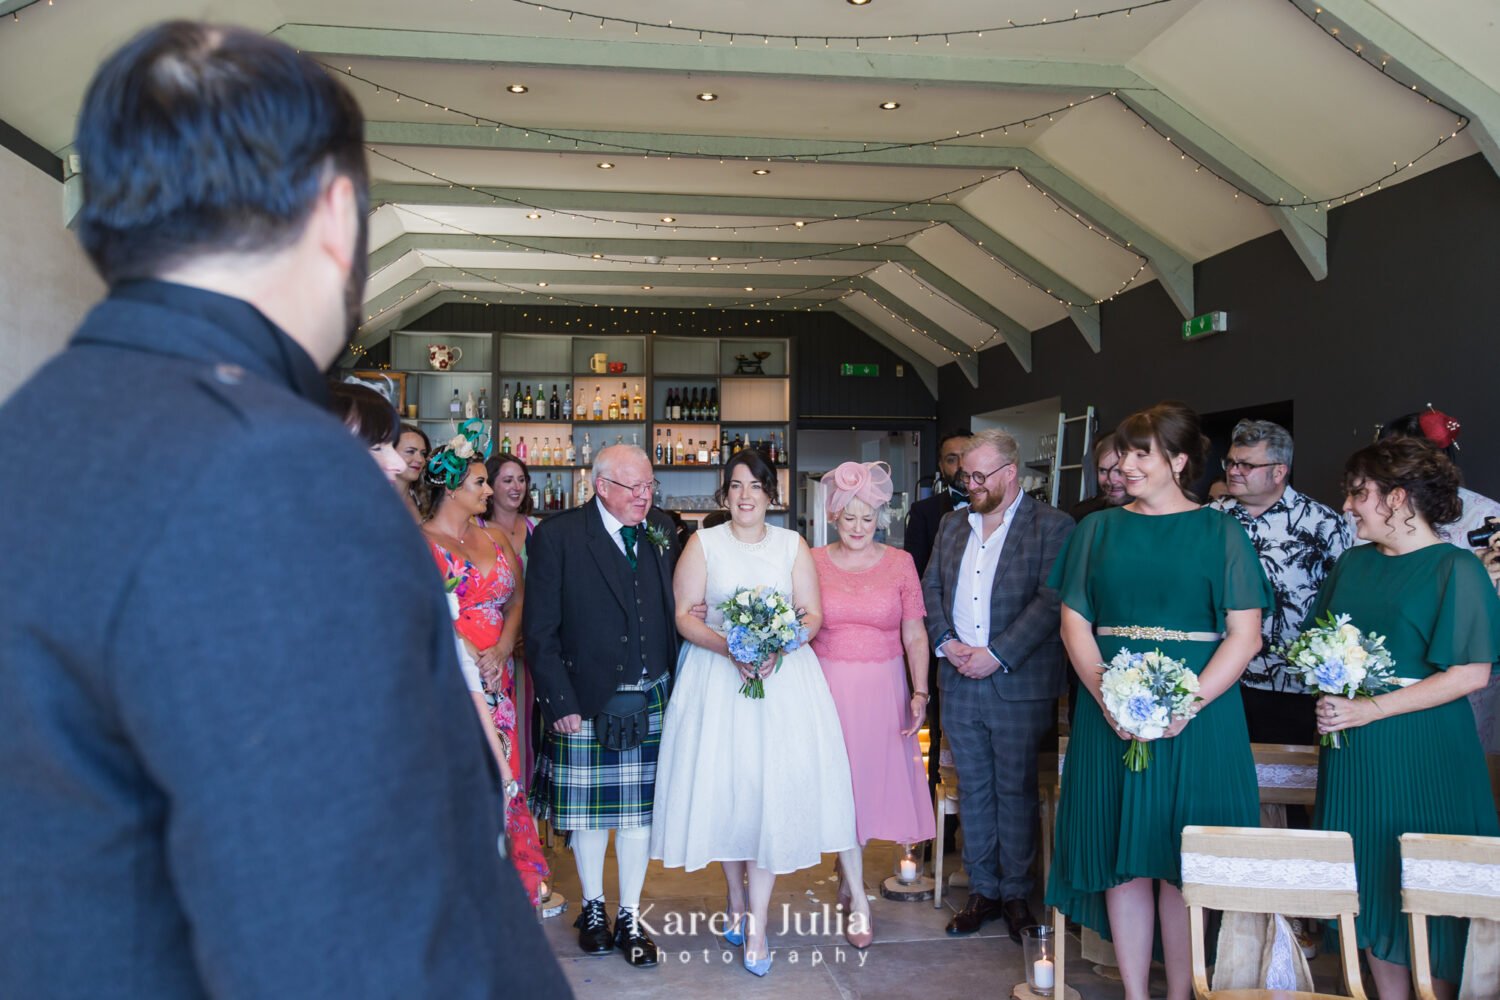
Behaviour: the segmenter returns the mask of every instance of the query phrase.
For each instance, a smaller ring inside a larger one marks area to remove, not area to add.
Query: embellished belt
[[[1132,626],[1104,626],[1095,628],[1095,634],[1102,636],[1116,636],[1133,640],[1214,642],[1223,639],[1223,632],[1185,631],[1152,626]]]

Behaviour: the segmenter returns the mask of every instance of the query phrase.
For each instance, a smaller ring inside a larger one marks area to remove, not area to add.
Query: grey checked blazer
[[[1056,699],[1065,690],[1065,657],[1060,636],[1060,601],[1057,591],[1047,586],[1048,576],[1075,524],[1069,516],[1022,494],[1002,551],[991,595],[990,647],[1009,668],[1009,673],[999,670],[979,682],[962,676],[946,659],[940,660],[939,683],[946,706],[970,694],[979,695],[978,685],[989,685],[1004,700]],[[952,627],[951,613],[960,565],[971,534],[967,508],[948,513],[941,521],[931,557],[922,580],[929,640],[934,644]]]

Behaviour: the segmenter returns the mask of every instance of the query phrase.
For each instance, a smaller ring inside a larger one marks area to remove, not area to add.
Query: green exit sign
[[[1227,314],[1221,310],[1194,317],[1184,322],[1181,327],[1182,336],[1184,340],[1193,340],[1216,333],[1225,331],[1227,327]]]
[[[875,377],[879,375],[879,368],[878,364],[855,364],[845,363],[841,365],[841,375],[846,376],[871,377]]]

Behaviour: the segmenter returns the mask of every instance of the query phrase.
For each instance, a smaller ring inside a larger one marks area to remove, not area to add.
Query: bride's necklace
[[[758,548],[764,546],[770,536],[769,525],[763,525],[761,537],[754,541],[746,541],[740,538],[731,530],[728,535],[739,545],[746,548]]]

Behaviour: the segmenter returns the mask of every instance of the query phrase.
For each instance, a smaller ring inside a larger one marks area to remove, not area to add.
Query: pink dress
[[[910,843],[931,839],[935,834],[935,820],[916,734],[904,738],[901,731],[910,726],[910,695],[901,629],[902,620],[921,620],[926,613],[919,580],[911,555],[888,545],[879,561],[867,571],[847,572],[834,565],[825,547],[812,550],[821,590],[823,624],[812,645],[821,664],[840,719],[851,770],[858,842],[864,845],[870,838]]]

